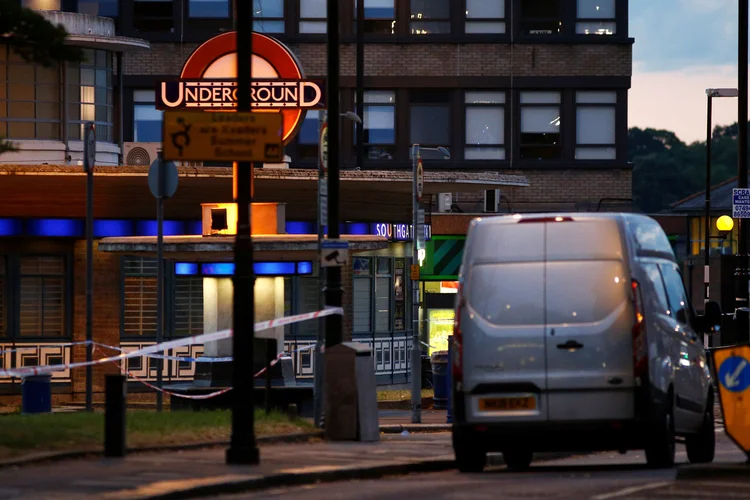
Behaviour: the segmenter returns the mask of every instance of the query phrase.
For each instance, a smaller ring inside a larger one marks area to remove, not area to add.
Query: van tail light
[[[454,319],[452,359],[452,376],[455,383],[461,384],[463,381],[463,343],[461,327],[461,315],[464,302],[462,285],[459,284],[457,294],[457,302]]]
[[[642,383],[647,371],[646,327],[644,305],[642,297],[640,285],[636,280],[632,280],[631,285],[633,300],[634,322],[632,330],[633,360],[634,374],[636,385]]]

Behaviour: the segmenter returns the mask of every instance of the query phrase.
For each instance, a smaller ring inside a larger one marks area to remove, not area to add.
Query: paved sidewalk
[[[381,441],[376,443],[316,443],[272,445],[261,448],[261,464],[257,466],[226,466],[225,461],[225,448],[180,452],[131,455],[124,459],[74,460],[15,469],[0,470],[0,498],[40,498],[48,499],[89,497],[127,499],[160,498],[187,498],[196,491],[222,493],[282,485],[308,483],[317,480],[330,480],[351,478],[377,474],[427,470],[444,470],[453,467],[454,457],[448,433],[435,434],[381,435]]]

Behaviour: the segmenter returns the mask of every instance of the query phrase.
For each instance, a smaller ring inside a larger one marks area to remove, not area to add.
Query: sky
[[[704,141],[706,136],[706,88],[737,87],[738,0],[630,0],[630,36],[634,37],[632,86],[629,95],[629,127],[671,129],[683,142]],[[713,125],[727,125],[737,121],[737,98],[732,98],[713,99]]]

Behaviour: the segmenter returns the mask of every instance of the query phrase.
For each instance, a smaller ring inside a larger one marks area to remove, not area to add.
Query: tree
[[[9,46],[27,62],[40,64],[46,67],[62,62],[79,62],[83,60],[83,51],[77,47],[66,45],[67,32],[62,25],[55,25],[46,20],[42,15],[30,9],[21,7],[19,0],[0,0],[0,33],[2,33],[2,43]],[[16,150],[11,143],[0,137],[0,154]]]

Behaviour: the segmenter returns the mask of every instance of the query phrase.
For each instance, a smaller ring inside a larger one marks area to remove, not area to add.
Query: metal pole
[[[228,464],[258,464],[260,460],[254,429],[254,286],[253,253],[251,234],[251,214],[253,167],[250,162],[239,162],[236,175],[236,201],[238,208],[237,232],[235,243],[235,273],[233,278],[234,294],[233,308],[232,417],[232,427],[230,447],[227,451],[226,460]],[[238,112],[251,112],[251,67],[253,10],[251,1],[235,0],[237,29],[237,76]]]
[[[421,349],[419,341],[419,308],[420,304],[419,293],[419,280],[411,280],[412,288],[412,323],[413,335],[411,357],[412,368],[411,373],[412,378],[411,385],[412,423],[421,423]],[[419,204],[417,194],[417,177],[418,163],[420,155],[420,149],[418,143],[412,146],[413,179],[412,200],[413,209],[412,228],[412,265],[418,263],[418,249],[417,240],[418,214]]]
[[[747,188],[748,166],[748,42],[748,0],[739,0],[738,31],[738,179],[737,188]],[[740,217],[737,221],[738,227],[738,254],[739,258],[738,267],[735,273],[736,295],[737,307],[746,306],[748,298],[747,279],[748,274],[747,257],[747,226]],[[747,335],[747,330],[741,333],[743,341]],[[742,325],[746,329],[748,325]]]
[[[320,429],[323,420],[324,396],[324,373],[323,348],[325,341],[325,317],[318,318],[318,328],[315,351],[314,370],[314,425]],[[318,254],[322,253],[322,242],[324,235],[323,227],[325,223],[322,212],[322,193],[325,188],[326,176],[322,165],[319,165],[319,170],[317,225],[318,235],[317,244]],[[318,266],[318,310],[322,310],[325,306],[325,297],[323,292],[325,282],[324,267]],[[319,120],[319,131],[318,136],[320,140],[323,127],[327,121],[327,116],[325,112],[321,112],[322,119]],[[320,143],[319,148],[324,147]]]
[[[712,97],[709,92],[707,96],[707,133],[706,156],[706,173],[705,196],[705,219],[704,228],[705,232],[704,245],[704,312],[705,310],[705,305],[709,302],[710,292],[709,288],[710,284],[710,211],[711,185],[711,156],[712,134]],[[704,346],[708,347],[709,336],[704,333]]]
[[[86,370],[86,411],[93,411],[93,366],[90,364],[93,357],[93,297],[93,196],[94,168],[91,164],[87,170],[86,197],[86,277],[86,358],[87,363]]]
[[[362,119],[362,123],[356,125],[356,166],[362,169],[364,166],[364,63],[364,19],[365,15],[364,4],[364,0],[358,0],[357,4],[356,51],[356,113]]]
[[[340,208],[339,193],[340,185],[340,154],[339,150],[340,138],[340,113],[339,90],[340,65],[339,54],[340,41],[339,30],[339,0],[327,0],[328,22],[327,26],[328,104],[328,116],[335,118],[328,122],[328,235],[328,239],[338,239],[340,235],[339,230]],[[326,274],[326,285],[324,290],[326,305],[333,307],[342,307],[343,295],[341,272],[341,267],[328,267]],[[326,316],[326,349],[343,342],[343,315],[336,314]]]
[[[163,195],[165,188],[165,175],[166,169],[160,153],[159,156],[159,165],[157,187],[157,230],[157,311],[156,340],[157,344],[163,343],[164,317],[163,311],[164,307],[164,267],[163,244],[163,220],[164,216],[163,211],[164,202]],[[157,359],[157,376],[156,383],[158,388],[162,388],[163,378],[164,359]],[[163,396],[161,391],[156,391],[156,410],[160,413],[163,409]]]

